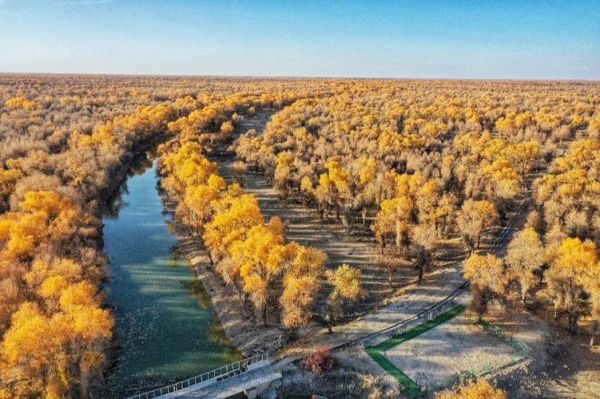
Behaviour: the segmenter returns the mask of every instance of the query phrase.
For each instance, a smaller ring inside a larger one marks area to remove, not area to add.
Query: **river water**
[[[221,327],[210,307],[210,303],[186,261],[177,257],[176,238],[169,232],[168,225],[170,217],[164,210],[157,187],[158,180],[154,164],[143,172],[130,177],[115,206],[104,218],[104,248],[110,259],[110,279],[107,285],[109,303],[113,306],[116,319],[116,359],[107,379],[107,389],[113,397],[122,397],[177,380],[193,376],[239,359],[239,355],[227,343],[223,336]]]

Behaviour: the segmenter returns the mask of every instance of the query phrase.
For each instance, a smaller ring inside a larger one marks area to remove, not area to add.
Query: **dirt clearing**
[[[414,338],[392,348],[384,352],[385,356],[397,367],[425,390],[429,391],[451,386],[455,383],[459,375],[465,373],[477,375],[486,374],[513,365],[523,360],[523,354],[514,348],[509,342],[483,331],[481,327],[473,323],[473,318],[467,314],[462,314]]]

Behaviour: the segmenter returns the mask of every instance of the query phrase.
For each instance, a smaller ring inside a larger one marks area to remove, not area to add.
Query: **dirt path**
[[[326,267],[332,269],[344,263],[362,270],[363,283],[370,296],[356,311],[360,313],[367,311],[389,293],[389,287],[387,277],[375,263],[375,258],[378,252],[376,243],[369,232],[359,231],[347,233],[341,224],[331,220],[321,221],[316,210],[296,203],[287,203],[280,200],[275,189],[263,174],[247,172],[243,174],[242,180],[245,191],[256,196],[259,201],[264,216],[268,219],[274,216],[280,217],[286,223],[286,236],[289,241],[295,241],[301,244],[318,248],[326,253],[328,257]],[[258,133],[263,131],[273,111],[269,110],[258,111],[254,117],[243,120],[236,132],[236,136],[244,134],[251,129],[255,129]],[[236,158],[231,154],[222,154],[218,160],[220,175],[230,182],[233,180],[232,163]],[[396,285],[403,285],[414,278],[414,273],[410,270],[405,276],[401,276],[395,281]]]
[[[243,177],[245,191],[257,197],[266,218],[278,215],[286,224],[286,235],[288,240],[319,248],[328,255],[327,267],[333,268],[344,263],[360,268],[363,272],[363,278],[366,289],[372,294],[369,301],[356,309],[356,313],[367,313],[389,289],[386,276],[375,267],[374,260],[376,246],[372,238],[347,234],[342,226],[334,223],[321,223],[316,211],[297,205],[286,204],[280,201],[275,191],[264,176],[246,172]],[[196,271],[198,279],[201,280],[227,336],[238,349],[248,355],[252,350],[268,346],[276,350],[283,344],[281,331],[276,328],[266,328],[254,325],[243,314],[237,294],[210,270],[208,258],[200,242],[187,236],[184,231],[176,228],[179,239],[179,251],[188,259]],[[252,117],[244,119],[236,131],[236,137],[252,129],[262,132],[274,110],[261,110]],[[212,155],[212,160],[218,164],[219,174],[229,182],[233,181],[232,165],[235,160],[235,153],[228,151],[220,151]],[[310,330],[319,329],[313,325]],[[396,283],[403,283],[400,278]],[[407,279],[415,277],[408,275]]]

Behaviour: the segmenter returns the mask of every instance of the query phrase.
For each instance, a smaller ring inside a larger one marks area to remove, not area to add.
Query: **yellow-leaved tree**
[[[282,308],[282,320],[285,327],[289,329],[294,329],[302,326],[308,323],[313,313],[312,309],[320,289],[323,271],[323,267],[327,257],[325,253],[317,249],[305,246],[292,242],[286,246],[286,273],[284,279],[284,288],[279,301]]]
[[[276,283],[284,272],[284,264],[289,251],[284,243],[283,224],[279,218],[273,218],[267,225],[259,224],[249,229],[244,239],[233,242],[230,249],[232,265],[238,270],[241,278],[243,292],[247,294],[257,309],[261,312],[263,324],[267,324],[268,309],[275,301]]]
[[[476,254],[472,254],[464,263],[464,277],[471,282],[473,289],[473,297],[472,302],[473,306],[477,312],[480,320],[487,310],[488,305],[491,301],[500,297],[505,292],[511,277],[507,273],[503,264],[502,260],[493,255],[489,254],[484,256]]]
[[[539,278],[535,273],[541,272],[541,268],[545,261],[545,250],[537,232],[532,228],[526,228],[518,233],[509,243],[506,258],[506,263],[511,273],[519,281],[520,293],[522,302],[525,303],[528,293],[534,286],[538,282]]]
[[[469,383],[463,386],[457,387],[450,391],[445,391],[437,394],[435,399],[506,399],[506,395],[504,391],[498,388],[493,387],[486,379],[480,379]]]
[[[496,207],[491,201],[485,200],[476,201],[468,198],[464,203],[458,215],[457,222],[458,228],[466,244],[472,253],[479,247],[482,233],[488,228],[494,225],[497,217]]]
[[[98,373],[105,358],[104,351],[112,335],[113,321],[108,310],[102,309],[96,295],[97,288],[87,281],[67,286],[58,297],[59,309],[55,312],[48,315],[37,305],[31,302],[24,302],[13,316],[11,326],[4,336],[1,348],[2,363],[0,369],[9,391],[16,397],[41,396],[47,398],[62,398],[67,396],[70,389],[77,387],[82,397],[87,396],[89,386],[99,377]]]
[[[215,205],[215,215],[211,221],[205,227],[203,237],[205,245],[209,251],[212,262],[218,262],[225,258],[229,253],[230,246],[237,241],[243,241],[248,231],[254,226],[264,224],[264,219],[257,201],[256,197],[246,194],[233,196],[229,195],[225,196],[222,201]]]
[[[547,291],[554,304],[555,316],[558,320],[563,315],[567,316],[569,331],[576,332],[578,319],[582,316],[590,313],[592,306],[593,296],[596,292],[597,277],[600,273],[600,267],[596,245],[589,241],[582,241],[577,238],[567,238],[562,241],[551,263],[551,267],[545,273],[548,282]]]
[[[338,321],[343,315],[343,308],[346,303],[352,303],[360,299],[366,295],[362,285],[362,277],[361,270],[350,266],[344,263],[334,271],[328,271],[327,276],[333,287],[333,291],[329,294],[326,318],[328,323],[329,334],[332,332],[332,324]]]

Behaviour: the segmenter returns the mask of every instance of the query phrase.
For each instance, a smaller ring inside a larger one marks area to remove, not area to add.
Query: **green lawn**
[[[366,348],[366,351],[371,357],[375,361],[404,387],[404,393],[409,399],[418,398],[422,395],[421,389],[417,384],[385,357],[384,352],[392,348],[418,336],[431,329],[453,318],[462,313],[465,309],[465,305],[459,305],[433,319],[411,329],[395,337],[393,337],[375,346]]]

